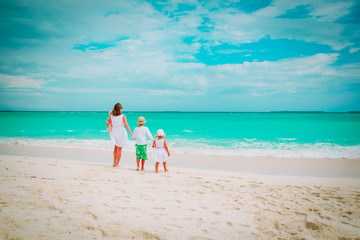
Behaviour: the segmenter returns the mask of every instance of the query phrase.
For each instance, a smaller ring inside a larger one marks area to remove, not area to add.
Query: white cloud
[[[211,13],[211,19],[215,24],[215,28],[211,35],[210,39],[215,42],[218,41],[227,42],[236,45],[244,43],[256,42],[265,37],[269,37],[273,39],[287,39],[311,42],[316,42],[322,44],[329,45],[336,50],[340,50],[352,44],[351,40],[347,36],[341,35],[345,28],[344,25],[331,22],[325,22],[310,18],[308,19],[287,19],[264,16],[243,14],[239,12],[235,14],[228,11],[223,11]]]
[[[356,1],[337,1],[319,0],[315,1],[309,0],[299,0],[295,1],[281,0],[275,0],[271,5],[265,8],[261,9],[254,13],[254,14],[258,16],[275,17],[282,15],[286,13],[286,11],[294,9],[299,6],[307,6],[310,11],[309,15],[314,21],[333,22],[342,17],[350,13],[350,8],[356,4]]]
[[[172,90],[147,90],[148,94],[158,96],[189,96],[189,95],[193,96],[197,96],[202,94],[201,92],[197,91],[196,92],[190,91]]]
[[[347,71],[349,70],[345,70],[331,65],[338,59],[338,54],[318,54],[313,56],[300,58],[290,58],[272,62],[268,61],[260,62],[245,62],[241,64],[228,64],[209,67],[209,75],[213,76],[222,75],[220,79],[212,78],[210,84],[214,90],[229,89],[239,87],[243,87],[247,92],[253,96],[262,96],[264,91],[268,94],[270,93],[275,94],[283,92],[289,93],[309,89],[315,89],[324,86],[328,87]],[[352,75],[360,77],[359,71],[355,73],[355,68],[352,68]]]
[[[332,22],[350,13],[350,9],[355,3],[355,1],[345,1],[331,2],[323,1],[319,2],[315,1],[313,2],[315,8],[314,10],[311,14],[316,20],[321,21]]]
[[[250,15],[239,12],[235,12],[228,10],[215,11],[208,15],[215,24],[215,30],[211,36],[213,41],[218,41],[227,42],[233,44],[238,44],[251,42],[255,42],[263,38],[268,36],[273,39],[288,39],[311,42],[316,42],[322,44],[329,45],[335,50],[340,50],[353,44],[356,40],[342,34],[345,29],[345,25],[334,23],[334,21],[348,14],[355,1],[350,1],[346,2],[342,1],[315,1],[305,0],[297,1],[279,0],[273,2],[269,7],[261,9]],[[275,18],[285,13],[288,10],[293,9],[300,5],[310,5],[310,18],[304,19],[293,19]]]
[[[69,88],[51,87],[47,87],[43,90],[50,92],[69,93],[112,93],[112,94],[116,93],[116,89],[110,89],[92,88]]]
[[[360,50],[360,48],[351,48],[349,51],[351,54],[356,52]]]
[[[2,74],[0,74],[0,86],[3,88],[9,88],[34,89],[39,89],[43,87],[47,82],[45,80],[39,79],[32,79],[25,76],[14,76]]]

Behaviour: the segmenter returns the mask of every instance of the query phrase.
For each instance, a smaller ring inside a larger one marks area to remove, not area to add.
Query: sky
[[[124,111],[328,111],[360,111],[360,1],[298,0],[216,0],[211,1],[199,0],[109,0],[105,1],[83,0],[0,0],[0,110],[51,111],[108,111],[118,102],[122,103]]]

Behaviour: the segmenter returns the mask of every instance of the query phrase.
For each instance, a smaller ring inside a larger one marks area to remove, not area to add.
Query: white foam
[[[189,133],[195,132],[191,130],[187,130],[185,129],[181,131]]]
[[[169,148],[170,147],[174,146],[175,152],[182,153],[189,153],[211,155],[246,156],[244,157],[259,156],[259,157],[266,156],[285,158],[341,158],[360,159],[360,145],[350,146],[342,146],[330,143],[302,144],[292,142],[295,140],[286,140],[282,142],[276,142],[256,141],[256,139],[245,139],[244,141],[228,140],[218,141],[218,145],[213,144],[215,141],[204,139],[191,140],[177,139],[172,142],[168,141]]]
[[[167,144],[171,152],[176,153],[185,153],[205,155],[238,156],[252,157],[255,156],[268,156],[284,158],[339,158],[360,159],[360,145],[350,146],[342,146],[330,143],[302,144],[291,142],[279,142],[279,143],[260,141],[253,139],[242,141],[222,141],[220,146],[214,144],[214,141],[203,139],[192,140],[182,139],[171,140],[167,139]],[[0,137],[0,144],[10,144],[51,147],[72,148],[91,149],[107,151],[113,151],[113,146],[111,140],[93,139],[40,139],[26,138],[4,137]],[[135,152],[135,140],[129,140],[129,144],[124,149],[124,151]]]
[[[258,139],[255,138],[250,138],[252,139],[244,138],[245,141],[254,141]]]

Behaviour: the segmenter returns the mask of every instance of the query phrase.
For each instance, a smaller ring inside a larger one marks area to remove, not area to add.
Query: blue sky
[[[260,0],[233,1],[177,0],[130,1],[124,0],[94,1],[90,0],[24,1],[0,1],[0,110],[69,110],[82,111],[111,109],[116,102],[122,103],[125,111],[345,111],[360,110],[360,1]]]

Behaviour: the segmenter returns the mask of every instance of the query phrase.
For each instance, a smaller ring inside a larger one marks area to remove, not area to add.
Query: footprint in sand
[[[165,208],[161,207],[154,207],[153,209],[161,210],[165,210]]]
[[[233,226],[233,223],[229,222],[225,222],[230,226]]]
[[[314,222],[306,221],[305,223],[305,227],[306,229],[315,230],[321,230],[322,228],[322,226],[315,223]]]
[[[145,231],[141,231],[137,233],[139,234],[137,235],[140,235],[140,238],[143,239],[147,239],[151,240],[153,239],[158,240],[162,239],[159,236]]]
[[[349,211],[345,212],[346,214],[351,215],[353,214],[352,211]]]
[[[261,184],[265,184],[263,182],[251,181],[249,181],[249,183]]]
[[[243,224],[239,224],[240,226],[245,227],[250,227],[250,225]]]
[[[96,215],[88,211],[84,213],[91,216],[92,216],[94,220],[97,220],[98,218]]]
[[[317,197],[320,197],[320,193],[316,192],[312,193],[311,194]]]
[[[194,179],[199,179],[199,180],[203,178],[197,177],[188,177]]]
[[[63,211],[55,206],[53,205],[49,205],[47,206],[49,210],[58,211],[61,215],[63,212]]]
[[[85,228],[88,230],[94,230],[96,229],[92,226],[86,226]]]

